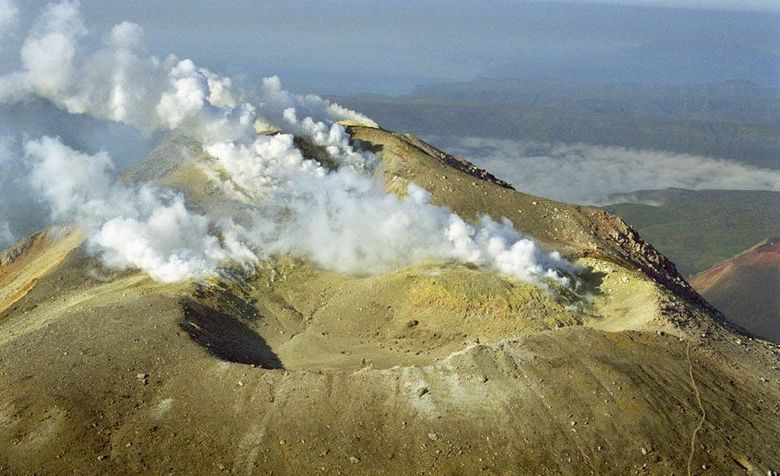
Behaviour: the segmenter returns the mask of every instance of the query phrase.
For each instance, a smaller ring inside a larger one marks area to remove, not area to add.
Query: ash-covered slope
[[[638,270],[665,287],[690,297],[691,288],[677,272],[673,264],[644,241],[620,218],[590,207],[568,204],[526,194],[512,189],[509,185],[463,160],[449,155],[409,134],[393,134],[375,127],[356,126],[349,128],[353,138],[379,151],[385,151],[381,167],[388,190],[402,193],[407,182],[418,183],[431,192],[434,203],[446,205],[460,215],[474,220],[482,213],[498,219],[505,217],[511,220],[518,230],[529,235],[549,248],[570,255],[591,256],[615,262],[629,268]]]
[[[776,239],[764,241],[740,254],[693,277],[691,283],[704,297],[725,313],[728,318],[759,336],[780,342],[780,242]]]
[[[454,473],[697,473],[705,467],[723,474],[748,470],[757,474],[780,467],[774,443],[780,436],[780,360],[777,346],[737,334],[681,279],[671,264],[616,217],[594,209],[555,202],[514,191],[485,172],[434,149],[415,138],[353,123],[349,128],[353,146],[373,150],[381,162],[374,172],[388,190],[404,195],[409,181],[428,189],[434,201],[473,221],[480,213],[509,218],[517,228],[580,266],[577,290],[547,289],[474,265],[430,261],[383,273],[358,274],[324,270],[308,259],[281,254],[258,263],[253,269],[225,269],[216,277],[175,284],[157,284],[140,271],[109,271],[79,247],[79,234],[52,231],[33,237],[0,260],[0,282],[13,292],[0,294],[0,463],[5,473],[259,473],[394,474],[415,472]],[[240,223],[247,204],[217,186],[212,159],[183,139],[168,144],[125,175],[125,181],[151,181],[183,191],[189,206],[213,217],[230,216]],[[316,147],[299,140],[309,159],[318,160]]]

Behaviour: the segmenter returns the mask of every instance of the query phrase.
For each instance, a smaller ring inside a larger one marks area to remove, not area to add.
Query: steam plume
[[[228,217],[217,220],[188,209],[181,193],[146,185],[130,186],[114,182],[115,165],[107,153],[85,154],[51,136],[23,140],[25,165],[30,173],[30,184],[50,208],[52,220],[75,222],[86,231],[88,247],[110,267],[143,269],[155,280],[170,282],[207,276],[228,264],[250,267],[258,260],[284,252],[307,257],[322,267],[347,272],[380,272],[422,261],[457,261],[475,264],[543,285],[548,279],[568,286],[564,273],[574,268],[555,253],[549,254],[516,232],[510,222],[483,218],[478,225],[470,225],[446,208],[432,205],[428,192],[411,183],[405,199],[385,193],[382,184],[371,177],[378,160],[371,153],[355,150],[340,120],[371,122],[368,118],[312,95],[301,96],[285,92],[278,77],[265,78],[257,95],[236,88],[232,80],[172,55],[162,59],[146,54],[142,27],[126,22],[116,25],[96,49],[81,44],[86,31],[77,2],[66,1],[48,5],[22,44],[20,70],[0,76],[0,104],[22,104],[32,98],[43,98],[67,112],[130,125],[144,131],[172,131],[196,138],[213,159],[202,166],[214,168],[209,176],[233,199],[242,201],[251,212],[252,222],[238,225]],[[294,145],[293,136],[303,137],[325,149],[339,169],[330,171],[304,157]],[[260,129],[277,129],[276,135],[257,135]]]
[[[7,35],[15,26],[18,20],[18,8],[12,0],[0,0],[0,39]]]

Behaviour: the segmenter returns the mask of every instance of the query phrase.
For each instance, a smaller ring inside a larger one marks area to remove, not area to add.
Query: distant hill
[[[713,122],[718,121],[743,123],[780,125],[780,90],[742,79],[694,84],[673,84],[634,82],[584,83],[573,83],[566,81],[537,82],[528,80],[480,78],[469,82],[440,83],[417,86],[409,96],[419,99],[431,99],[435,98],[488,104],[495,103],[509,103],[528,108],[546,108],[564,111],[574,111],[597,114],[617,114],[638,117],[662,119],[683,119]]]
[[[485,78],[520,79],[539,81],[566,81],[581,83],[602,83],[606,80],[616,82],[683,84],[706,83],[735,80],[747,80],[766,86],[776,87],[780,76],[780,56],[769,52],[737,44],[708,41],[684,43],[672,40],[662,40],[649,42],[608,55],[557,62],[544,62],[521,59],[501,63],[488,69],[481,75]]]
[[[675,189],[636,192],[622,198],[632,203],[620,203],[604,207],[611,212],[621,216],[675,263],[684,275],[694,275],[730,258],[769,236],[780,236],[780,193],[765,191],[730,191],[718,190],[696,191]],[[622,197],[613,197],[617,202]]]
[[[776,86],[780,75],[780,57],[767,52],[734,44],[707,42],[694,43],[682,45],[675,41],[658,41],[644,44],[604,62],[608,77],[631,79],[636,81],[651,82],[661,81],[682,83],[711,82],[723,80],[745,79],[768,86]]]
[[[727,318],[760,336],[780,343],[780,240],[775,238],[763,242],[730,259],[694,276],[690,281],[694,288],[725,314]]]
[[[676,152],[733,160],[760,167],[775,169],[780,168],[780,125],[672,118],[640,117],[628,111],[618,112],[610,105],[611,112],[594,112],[575,105],[565,109],[571,100],[562,97],[560,108],[532,104],[525,105],[502,100],[503,96],[494,94],[489,102],[477,100],[442,97],[384,97],[372,96],[350,97],[331,97],[341,104],[363,112],[387,128],[398,130],[412,130],[423,136],[445,135],[471,137],[484,137],[542,142],[584,143]],[[627,95],[624,104],[630,104],[634,99]],[[591,101],[584,94],[582,101]]]

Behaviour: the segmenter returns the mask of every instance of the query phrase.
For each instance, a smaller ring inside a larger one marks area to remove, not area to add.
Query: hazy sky
[[[251,81],[263,75],[279,74],[288,86],[299,91],[326,93],[370,92],[395,94],[403,93],[420,83],[471,79],[500,62],[519,58],[562,63],[575,57],[608,55],[649,42],[723,42],[780,53],[780,2],[776,0],[625,0],[579,1],[564,3],[541,1],[518,2],[498,1],[367,1],[351,0],[325,1],[266,1],[242,0],[211,2],[188,0],[107,2],[103,0],[82,0],[83,11],[98,35],[124,19],[143,25],[154,53],[161,55],[172,51],[217,70],[246,75]],[[24,5],[45,4],[43,0],[27,0]]]

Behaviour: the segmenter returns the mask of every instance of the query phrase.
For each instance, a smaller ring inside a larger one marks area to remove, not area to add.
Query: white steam
[[[11,163],[12,159],[11,145],[12,139],[9,137],[0,137],[0,173],[0,202],[0,250],[10,245],[15,241],[15,237],[10,228],[7,216],[8,213],[4,192],[10,189],[10,183],[13,178],[8,172],[12,167]]]
[[[182,194],[145,185],[125,186],[113,181],[114,165],[107,153],[84,154],[49,136],[24,142],[24,155],[32,186],[49,206],[53,220],[75,222],[86,232],[88,246],[106,265],[117,268],[140,268],[164,283],[215,274],[220,266],[250,266],[258,260],[283,253],[305,256],[324,268],[353,273],[380,272],[423,261],[457,261],[471,263],[541,285],[548,281],[569,285],[564,273],[574,269],[556,254],[543,252],[534,242],[517,234],[510,222],[483,218],[478,225],[470,225],[446,208],[432,205],[427,191],[410,184],[405,199],[384,192],[383,185],[371,177],[377,161],[373,154],[353,149],[340,119],[372,123],[368,118],[312,95],[301,96],[285,92],[278,77],[265,78],[253,104],[247,99],[255,96],[237,89],[231,80],[171,55],[162,60],[144,53],[143,29],[127,21],[114,27],[97,49],[81,46],[86,30],[76,2],[62,2],[47,6],[22,45],[20,70],[0,77],[0,103],[22,104],[27,98],[42,98],[68,112],[131,125],[145,131],[175,131],[195,138],[214,159],[201,165],[214,168],[209,175],[229,198],[242,201],[250,211],[252,222],[238,227],[228,216],[217,219],[188,209]],[[330,170],[304,157],[294,145],[296,135],[322,147],[338,170]],[[276,135],[256,135],[262,129],[276,129]]]
[[[329,173],[314,162],[305,160],[288,134],[258,138],[249,146],[223,142],[206,148],[228,174],[227,189],[239,188],[244,191],[247,202],[257,206],[255,226],[243,233],[244,239],[265,254],[288,253],[308,256],[313,262],[327,268],[350,273],[382,272],[417,262],[454,260],[483,266],[527,281],[540,282],[549,279],[569,284],[556,270],[572,271],[571,266],[557,255],[544,253],[533,241],[521,237],[507,220],[497,223],[485,216],[478,227],[470,225],[448,209],[430,204],[430,194],[414,184],[409,185],[406,199],[387,193],[374,180],[346,166],[335,173]]]
[[[0,103],[19,102],[33,96],[44,98],[72,114],[85,114],[98,118],[132,125],[144,130],[177,130],[205,140],[252,140],[257,107],[246,102],[243,93],[234,89],[230,79],[196,66],[191,60],[177,58],[174,54],[162,59],[144,54],[145,46],[143,28],[127,21],[115,26],[98,49],[92,51],[78,44],[87,32],[76,1],[48,5],[24,42],[21,52],[21,70],[0,77]],[[298,96],[284,91],[277,77],[264,80],[263,93],[257,106],[268,121],[274,124],[284,123],[285,113],[310,118],[311,123],[294,121],[292,133],[315,136],[329,133],[323,121],[355,120],[370,121],[365,117],[312,95]]]
[[[15,240],[14,236],[11,231],[9,223],[4,221],[0,221],[0,247],[4,247],[14,242]]]
[[[54,220],[73,221],[86,231],[88,245],[99,254],[108,266],[119,268],[135,267],[147,271],[154,280],[170,282],[212,274],[219,264],[229,259],[242,262],[254,256],[234,240],[225,240],[223,244],[210,230],[211,223],[207,217],[188,211],[180,194],[147,186],[137,188],[119,185],[112,180],[113,163],[105,153],[91,156],[78,152],[62,144],[57,138],[44,137],[25,144],[25,153],[32,163],[31,183],[50,205]]]
[[[19,11],[15,3],[11,0],[0,0],[0,40],[1,40],[10,33],[17,24]],[[1,45],[0,49],[2,49]]]
[[[87,32],[77,2],[61,2],[48,5],[25,40],[20,54],[22,70],[0,77],[0,102],[18,102],[33,96],[44,98],[72,114],[85,114],[98,118],[132,125],[144,130],[182,130],[196,135],[235,138],[248,132],[254,118],[253,108],[247,104],[234,108],[224,106],[236,101],[223,90],[230,85],[229,80],[197,67],[190,60],[180,60],[171,54],[163,60],[143,54],[144,46],[143,29],[136,24],[125,22],[115,26],[97,51],[89,51],[79,44]]]
[[[606,204],[612,194],[627,194],[639,190],[674,188],[697,190],[707,189],[780,191],[780,171],[763,169],[730,161],[685,154],[582,144],[554,144],[473,137],[469,138],[444,137],[431,139],[437,144],[486,168],[525,192],[564,201],[588,204]]]

